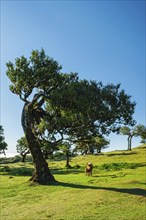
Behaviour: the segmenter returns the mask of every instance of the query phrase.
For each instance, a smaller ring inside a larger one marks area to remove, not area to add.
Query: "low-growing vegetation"
[[[105,220],[105,219],[112,220],[144,220],[146,216],[146,211],[145,206],[146,202],[145,198],[146,192],[146,173],[146,163],[145,159],[146,153],[146,146],[143,146],[136,148],[131,152],[125,151],[120,151],[110,152],[99,155],[95,155],[77,156],[70,159],[71,168],[69,169],[65,167],[66,161],[49,159],[48,161],[51,171],[55,177],[56,183],[45,185],[33,184],[28,181],[34,169],[32,161],[12,163],[5,163],[1,161],[1,166],[0,170],[1,178],[1,220],[11,220],[15,219],[20,220],[55,220]],[[87,162],[92,162],[94,167],[92,177],[85,176],[85,167]]]

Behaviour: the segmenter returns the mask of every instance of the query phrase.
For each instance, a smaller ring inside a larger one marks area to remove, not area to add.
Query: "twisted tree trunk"
[[[34,125],[33,107],[32,107],[31,103],[27,102],[26,102],[23,109],[22,114],[22,127],[23,127],[27,142],[28,142],[28,147],[32,156],[35,169],[35,170],[30,180],[38,183],[44,184],[55,181],[55,179],[53,175],[51,173],[48,167],[48,165],[45,159],[41,150],[41,147],[33,131]]]

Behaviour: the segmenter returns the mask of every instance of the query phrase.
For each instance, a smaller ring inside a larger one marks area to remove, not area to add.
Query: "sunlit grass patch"
[[[119,219],[124,220],[144,220],[146,215],[145,206],[146,181],[145,170],[145,148],[142,148],[133,150],[134,153],[124,155],[124,151],[119,153],[113,151],[109,157],[108,153],[99,156],[95,155],[79,156],[70,159],[70,163],[73,169],[65,169],[65,161],[58,161],[48,160],[49,166],[58,183],[47,185],[31,185],[29,181],[30,176],[34,169],[32,163],[8,163],[8,170],[1,169],[1,199],[2,203],[1,208],[1,220],[11,220],[15,219],[20,220],[62,220],[106,220],[104,219],[115,220]],[[92,177],[86,176],[84,170],[87,162],[91,161],[94,165]]]
[[[114,163],[106,163],[99,165],[101,166],[97,166],[95,167],[99,170],[110,171],[114,171],[126,169],[134,169],[140,166],[143,166],[143,164],[136,163],[132,163],[122,162],[118,163],[112,162]]]

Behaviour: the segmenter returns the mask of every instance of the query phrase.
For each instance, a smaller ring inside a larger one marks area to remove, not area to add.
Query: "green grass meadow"
[[[118,151],[110,152],[99,155],[93,155],[79,156],[71,158],[70,163],[73,169],[65,169],[65,161],[48,161],[49,166],[57,181],[54,185],[31,185],[29,181],[28,181],[33,171],[33,166],[31,162],[20,163],[1,164],[1,170],[0,174],[1,182],[0,184],[1,188],[1,216],[0,220],[48,220],[46,219],[53,220],[146,220],[146,147],[144,145],[133,149],[131,152],[125,151]],[[86,176],[84,170],[87,162],[92,162],[94,167],[92,177]]]

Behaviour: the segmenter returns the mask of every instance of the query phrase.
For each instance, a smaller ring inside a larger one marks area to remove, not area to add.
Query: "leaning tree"
[[[42,153],[41,144],[43,140],[48,141],[49,144],[56,146],[56,143],[61,143],[65,138],[73,141],[83,140],[98,134],[108,134],[112,131],[119,131],[120,124],[133,124],[133,120],[132,116],[134,112],[135,103],[131,101],[131,97],[125,93],[125,91],[120,89],[120,84],[116,85],[110,84],[104,86],[101,82],[97,83],[94,81],[80,80],[76,73],[71,73],[69,74],[61,72],[61,66],[53,59],[46,55],[43,49],[40,51],[36,50],[32,51],[30,58],[28,59],[23,56],[16,59],[14,63],[10,62],[7,63],[7,75],[11,81],[10,90],[15,94],[25,103],[22,112],[22,125],[35,168],[35,172],[32,176],[31,180],[39,183],[47,183],[55,180]]]

